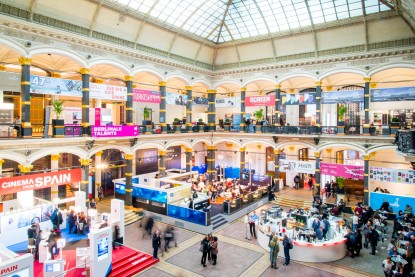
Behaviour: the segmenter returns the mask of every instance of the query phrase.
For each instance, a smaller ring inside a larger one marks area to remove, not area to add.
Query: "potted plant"
[[[336,177],[337,189],[337,194],[344,194],[344,178],[338,177]]]
[[[224,122],[224,131],[230,131],[230,125],[231,123],[229,118],[226,118]]]
[[[152,123],[151,117],[152,109],[151,109],[146,106],[143,109],[143,119],[144,119],[142,123],[144,124],[142,125],[151,125]]]
[[[342,104],[339,104],[337,108],[338,121],[338,125],[340,126],[344,126],[345,125],[344,118],[345,114],[347,113],[347,109],[346,105]]]
[[[261,125],[263,118],[263,110],[262,108],[258,110],[253,113],[254,118],[255,116],[256,122],[256,133],[260,133],[261,131],[261,127],[262,123]]]
[[[205,123],[204,123],[202,118],[199,118],[197,124],[198,127],[200,132],[203,132],[204,130]]]
[[[64,121],[61,117],[62,113],[63,112],[65,108],[63,105],[65,101],[61,101],[61,100],[56,99],[52,101],[52,108],[55,114],[56,119],[52,119],[52,133],[54,137],[63,137],[64,135]]]
[[[177,133],[181,132],[180,131],[181,126],[179,118],[174,118],[173,123],[173,127],[175,132]]]

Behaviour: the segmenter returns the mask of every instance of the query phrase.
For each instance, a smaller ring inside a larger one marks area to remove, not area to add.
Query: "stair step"
[[[227,223],[229,222],[227,221],[224,221],[222,222],[219,223],[221,224],[213,225],[213,228],[214,230]]]
[[[211,224],[214,225],[217,223],[224,221],[227,221],[223,218],[222,218],[215,220],[211,220]]]
[[[158,260],[153,260],[152,256],[151,258],[142,263],[136,266],[122,272],[122,274],[116,273],[114,274],[113,272],[112,277],[130,277],[134,276],[139,272],[149,267],[158,262]]]
[[[126,257],[121,260],[120,260],[113,264],[113,271],[116,271],[121,268],[128,264],[133,262],[134,261],[141,259],[143,257],[145,257],[145,255],[144,253],[140,253],[136,252],[137,253],[132,253],[135,255],[128,257]]]
[[[153,260],[153,257],[149,255],[144,255],[139,258],[129,261],[121,266],[123,267],[118,267],[117,269],[112,271],[112,277],[121,276],[125,277],[129,275],[125,274],[130,271],[136,270],[141,267],[140,266],[141,264],[146,262],[149,260]],[[134,271],[137,272],[139,271]]]

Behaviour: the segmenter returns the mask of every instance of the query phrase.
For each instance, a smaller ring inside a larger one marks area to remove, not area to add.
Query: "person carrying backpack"
[[[271,268],[278,269],[277,264],[278,255],[279,249],[279,245],[278,240],[279,242],[278,236],[274,235],[272,239],[269,243],[270,252],[270,256]]]
[[[290,256],[289,252],[293,247],[293,245],[291,241],[285,233],[283,239],[282,245],[283,244],[285,260],[284,266],[288,266],[290,262]]]
[[[353,258],[355,257],[355,253],[356,239],[355,235],[349,228],[347,235],[346,233],[345,238],[347,238],[346,245],[347,249],[351,254],[351,258]]]

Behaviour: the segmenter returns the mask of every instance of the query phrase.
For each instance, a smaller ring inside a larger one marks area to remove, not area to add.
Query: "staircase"
[[[124,212],[124,222],[125,226],[126,226],[135,222],[141,219],[142,219],[143,216],[139,216],[135,211],[129,210],[126,209]]]
[[[221,214],[219,214],[215,215],[215,216],[211,218],[211,223],[213,226],[213,230],[215,230],[219,228],[221,226],[229,222],[224,218],[225,217]]]
[[[271,201],[271,203],[284,207],[288,207],[289,208],[293,207],[306,208],[311,208],[312,206],[312,201],[306,200],[300,200],[288,198],[281,196],[277,196],[275,200]]]
[[[139,272],[154,264],[160,260],[154,260],[152,256],[148,254],[136,251],[136,252],[130,254],[117,261],[113,262],[112,268],[111,277],[128,277],[135,276]]]

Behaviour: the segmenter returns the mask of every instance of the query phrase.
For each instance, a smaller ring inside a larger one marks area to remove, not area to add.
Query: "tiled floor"
[[[176,275],[172,275],[162,270],[158,269],[154,267],[151,268],[141,273],[139,276],[146,277],[151,277],[155,276],[160,277],[167,277],[174,276]]]
[[[278,265],[278,269],[273,269],[269,268],[259,276],[264,277],[272,277],[276,276],[293,277],[304,277],[308,276],[317,277],[335,277],[339,276],[339,275],[323,271],[318,269],[312,268],[299,264],[293,263],[288,266],[283,266],[283,259],[279,259],[277,263]]]

